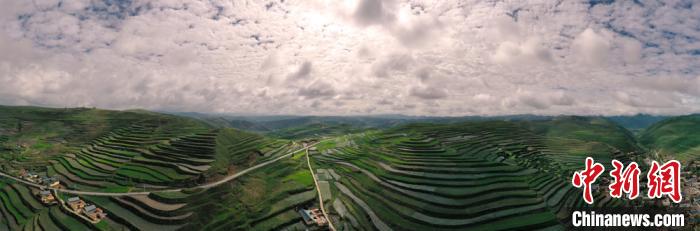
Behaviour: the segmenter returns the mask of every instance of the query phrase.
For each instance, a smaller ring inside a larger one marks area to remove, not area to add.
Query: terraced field
[[[0,198],[2,202],[0,208],[0,230],[87,230],[88,226],[82,223],[76,218],[70,216],[65,212],[56,207],[46,207],[33,195],[38,191],[18,184],[14,184],[7,182],[2,182],[0,185]]]
[[[317,201],[311,175],[306,167],[303,152],[299,152],[289,159],[285,159],[251,173],[235,181],[230,182],[205,191],[199,192],[190,197],[191,200],[185,210],[194,212],[191,222],[183,229],[188,230],[198,229],[207,230],[305,230],[302,219],[296,211],[297,207],[313,206]]]
[[[538,135],[514,123],[502,122],[465,124],[458,126],[414,125],[379,133],[367,133],[354,139],[355,144],[323,150],[314,159],[324,168],[334,169],[334,190],[339,200],[340,214],[346,214],[337,219],[357,229],[385,226],[394,229],[430,230],[481,229],[561,229],[560,221],[568,220],[572,209],[587,206],[581,199],[581,191],[570,185],[570,163],[578,160],[547,146],[546,138]],[[596,193],[597,206],[622,206],[623,201],[606,199],[603,194]],[[612,158],[613,153],[596,153],[601,157]]]
[[[653,125],[640,134],[639,140],[642,144],[651,149],[661,158],[668,159],[675,159],[680,161],[686,165],[693,161],[700,161],[700,137],[698,131],[700,128],[700,115],[695,115],[681,116],[667,119]]]
[[[153,193],[146,196],[105,197],[91,196],[85,196],[83,199],[100,207],[107,211],[109,220],[107,222],[108,229],[115,230],[119,230],[125,228],[136,230],[178,230],[187,222],[192,213],[182,209],[186,204],[187,193],[172,193],[176,195],[163,196],[157,193]]]
[[[2,230],[34,230],[36,226],[58,227],[51,230],[180,230],[207,212],[211,207],[198,207],[205,204],[220,204],[209,197],[216,193],[216,188],[209,191],[189,191],[117,197],[93,196],[80,196],[83,200],[90,204],[94,204],[108,213],[108,217],[96,225],[88,222],[58,205],[50,207],[44,206],[35,199],[36,189],[29,189],[16,183],[5,185],[1,196],[4,206],[1,217]],[[188,176],[188,178],[178,179],[173,177],[163,178],[162,182],[181,183],[187,179],[194,185],[208,169],[193,169],[192,173],[176,172],[178,167],[188,171],[194,165],[192,160],[208,160],[202,166],[208,166],[213,159],[213,145],[215,137],[208,133],[198,133],[193,135],[175,139],[167,142],[153,141],[153,148],[142,150],[136,149],[122,143],[113,141],[105,142],[99,141],[79,154],[56,159],[49,168],[59,174],[63,183],[72,189],[118,192],[130,190],[138,190],[142,184],[147,191],[175,184],[165,185],[158,181],[148,181],[159,178],[135,177],[129,179],[122,176],[130,173],[124,169],[137,169],[143,167],[150,177],[167,169],[173,170],[174,176]],[[289,180],[279,191],[274,191],[269,194],[261,194],[257,191],[249,192],[232,192],[238,195],[242,193],[252,201],[265,200],[269,205],[256,202],[250,205],[259,206],[257,216],[261,216],[249,225],[261,225],[266,226],[291,225],[291,221],[298,222],[300,218],[294,209],[297,205],[312,201],[316,195],[308,183],[294,183],[304,178],[303,174]],[[269,179],[271,188],[276,185],[275,177],[282,177],[294,168],[270,166],[266,170],[278,171]],[[261,161],[286,153],[288,146],[268,147],[269,151],[262,155]],[[138,153],[122,162],[99,162],[95,159],[116,156],[125,157],[127,152]],[[111,142],[126,148],[103,152],[96,151]],[[216,187],[230,193],[230,187],[238,187],[248,181],[244,180],[240,183]],[[112,166],[111,171],[105,171],[106,166],[95,166],[96,163]],[[147,158],[144,154],[150,152],[158,157]],[[116,132],[108,136],[112,138],[124,133]],[[164,165],[153,164],[153,160],[163,161]],[[60,194],[64,200],[74,195]],[[15,187],[21,190],[21,196],[14,191]],[[253,185],[251,189],[260,190],[259,185]],[[137,182],[145,182],[138,186],[131,183]],[[228,207],[218,206],[228,211]],[[195,148],[192,143],[200,144]],[[169,158],[166,162],[160,158]],[[185,156],[180,158],[176,153]],[[230,227],[227,223],[222,227]],[[201,199],[207,203],[200,203]],[[247,149],[241,145],[242,150]]]
[[[3,178],[0,182],[0,230],[321,230],[325,228],[305,224],[297,210],[301,208],[316,208],[323,204],[331,222],[338,230],[533,230],[538,229],[555,230],[566,229],[572,210],[588,206],[582,199],[580,190],[570,185],[572,171],[580,169],[585,157],[592,156],[609,170],[612,159],[642,163],[643,153],[629,132],[598,118],[577,117],[538,121],[487,121],[446,124],[413,123],[384,130],[368,129],[356,134],[354,129],[319,129],[289,134],[294,140],[282,140],[229,128],[216,128],[197,120],[140,111],[115,112],[91,109],[52,109],[21,108],[0,113],[0,172],[16,176],[25,169],[43,176],[58,176],[62,188],[86,192],[136,193],[105,196],[97,194],[81,195],[81,199],[104,210],[109,215],[99,223],[92,223],[61,205],[44,205],[37,198],[38,189]],[[595,207],[629,206],[630,201],[610,198],[604,190],[595,190]],[[305,152],[292,153],[315,141],[307,137],[324,137],[321,142],[308,150],[310,161],[308,165]],[[55,191],[62,201],[75,195]],[[665,144],[663,139],[652,137],[657,145]]]
[[[148,191],[175,188],[186,188],[214,181],[259,163],[279,157],[302,146],[289,141],[270,139],[256,134],[225,128],[213,128],[203,123],[184,118],[145,112],[118,112],[83,109],[48,109],[23,108],[0,112],[0,118],[4,118],[2,136],[4,151],[0,152],[2,171],[12,175],[18,175],[20,169],[30,170],[42,176],[55,176],[61,181],[61,187],[72,190],[96,192],[120,192]],[[60,205],[46,206],[37,201],[38,189],[25,187],[20,184],[8,181],[0,184],[2,204],[0,211],[0,230],[181,230],[203,215],[198,209],[211,209],[200,205],[215,203],[210,197],[219,188],[230,194],[230,184],[223,184],[210,191],[186,190],[179,192],[157,193],[117,197],[101,196],[80,196],[89,204],[94,204],[108,214],[107,218],[96,224],[91,223]],[[277,226],[301,219],[291,208],[314,199],[316,195],[304,177],[309,175],[298,174],[280,191],[271,191],[276,197],[248,198],[254,200],[266,200],[266,204],[259,205],[256,216],[261,216],[247,225]],[[270,165],[265,169],[279,172],[270,174],[282,177],[296,168]],[[50,146],[60,146],[60,152],[48,154],[32,142]],[[104,128],[98,132],[85,133],[82,129],[95,123]],[[66,130],[46,136],[40,134],[48,129]],[[98,122],[91,122],[95,113],[103,115]],[[59,194],[64,200],[75,195]],[[68,134],[82,137],[70,140]],[[62,122],[55,122],[67,117],[73,118]],[[299,180],[305,183],[293,183]]]
[[[113,190],[125,189],[127,187],[142,187],[155,188],[171,186],[193,185],[202,174],[209,169],[209,165],[213,160],[216,131],[194,131],[189,135],[178,136],[166,133],[158,134],[153,133],[157,127],[137,124],[123,129],[119,129],[97,139],[76,153],[71,153],[52,160],[48,170],[57,174],[64,180],[69,188],[80,189],[101,189],[105,188]]]
[[[193,213],[182,209],[186,204],[186,199],[189,194],[181,193],[174,195],[168,195],[152,194],[145,196],[109,197],[80,197],[88,203],[97,205],[107,211],[109,217],[96,224],[91,223],[73,213],[66,208],[59,205],[48,206],[41,203],[35,195],[38,191],[33,188],[28,188],[19,184],[12,184],[2,183],[0,193],[0,198],[3,202],[0,211],[0,230],[125,230],[129,229],[136,230],[175,230],[181,228],[187,220]],[[71,195],[59,195],[65,199]]]

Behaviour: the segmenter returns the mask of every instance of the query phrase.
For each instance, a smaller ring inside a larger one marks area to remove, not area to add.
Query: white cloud
[[[409,94],[412,96],[422,99],[427,100],[433,100],[445,98],[448,96],[447,90],[433,86],[414,86],[409,90]]]
[[[642,44],[638,41],[634,39],[626,38],[620,38],[621,41],[620,41],[622,49],[622,57],[626,64],[636,64],[640,62],[642,51]]]
[[[700,76],[695,77],[673,77],[655,78],[651,77],[635,79],[630,81],[630,86],[636,86],[645,90],[646,91],[655,91],[665,93],[675,93],[682,94],[690,96],[700,97]]]
[[[304,61],[299,67],[296,71],[287,76],[287,81],[296,81],[307,78],[311,75],[312,71],[312,63],[308,61]]]
[[[356,8],[354,12],[354,16],[358,23],[365,25],[380,24],[391,23],[396,17],[392,14],[393,1],[371,0],[359,0]]]
[[[476,101],[480,101],[487,102],[492,100],[494,98],[491,95],[487,94],[480,93],[473,96],[473,99]]]
[[[568,106],[574,105],[575,103],[575,99],[571,96],[562,91],[561,91],[554,93],[550,96],[550,100],[553,105]]]
[[[403,54],[392,54],[382,58],[381,60],[378,60],[373,64],[372,69],[373,74],[378,77],[387,77],[397,71],[400,72],[404,72],[408,70],[414,63],[414,58],[409,54],[405,53]]]
[[[328,99],[336,95],[335,87],[330,84],[326,82],[321,80],[318,80],[298,90],[298,95],[303,97],[307,99],[324,98]]]
[[[495,62],[503,64],[533,64],[533,62],[538,62],[549,63],[553,62],[553,58],[550,52],[544,47],[542,45],[540,40],[536,38],[531,38],[521,43],[518,43],[509,41],[501,42],[492,58]]]
[[[647,3],[643,7],[629,0],[597,5],[574,1],[529,3],[513,2],[471,2],[465,5],[452,1],[355,0],[338,3],[318,0],[276,2],[268,7],[268,2],[186,1],[155,0],[137,1],[46,1],[0,1],[0,104],[35,104],[49,106],[92,106],[121,109],[130,108],[215,112],[240,112],[285,114],[310,113],[309,108],[315,105],[314,113],[347,114],[372,112],[445,115],[542,113],[546,114],[687,113],[700,111],[700,18],[697,6]]]
[[[575,51],[575,55],[583,62],[589,65],[594,66],[603,66],[608,64],[610,47],[610,39],[605,32],[595,32],[592,28],[587,28],[577,36],[573,43]]]
[[[631,94],[624,92],[617,92],[615,96],[619,102],[627,106],[635,107],[658,108],[671,108],[675,106],[678,102],[677,98],[673,96],[669,95],[649,94],[648,93],[643,95]]]

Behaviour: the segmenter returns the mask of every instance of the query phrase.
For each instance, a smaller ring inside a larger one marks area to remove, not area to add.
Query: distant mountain
[[[171,112],[171,114],[200,119],[211,125],[219,127],[230,127],[257,132],[269,132],[283,129],[296,128],[305,126],[322,124],[329,125],[347,125],[356,128],[386,128],[408,123],[418,122],[439,123],[453,123],[467,121],[486,121],[490,120],[509,121],[527,121],[544,120],[554,118],[551,116],[529,115],[484,116],[441,117],[433,116],[415,116],[388,114],[382,115],[350,116],[303,116],[281,115],[237,115],[211,114],[192,112]]]
[[[230,127],[251,131],[268,131],[271,130],[262,124],[245,120],[228,120],[228,125],[229,123]]]
[[[647,114],[637,114],[632,116],[611,116],[605,117],[624,127],[631,130],[647,128],[653,124],[671,117],[669,116],[649,115]]]
[[[381,117],[361,116],[350,116],[346,117],[340,116],[238,116],[210,115],[198,113],[173,113],[173,114],[191,117],[201,120],[213,126],[220,127],[231,127],[251,131],[263,133],[280,130],[320,124],[329,125],[346,125],[357,128],[384,128],[412,121],[412,119],[405,119]]]
[[[665,155],[674,159],[682,161],[700,160],[700,114],[692,115],[669,118],[655,124],[646,129],[639,137],[639,142],[648,148],[657,151],[661,155]]]
[[[560,120],[567,117],[567,121],[583,120],[584,124],[589,122],[589,118],[599,118],[594,121],[608,120],[615,125],[630,131],[628,135],[637,134],[653,124],[671,117],[665,116],[642,114],[627,116],[551,116],[524,114],[520,115],[478,116],[445,117],[433,116],[414,116],[395,114],[356,116],[304,116],[282,115],[241,115],[211,114],[192,112],[172,113],[172,114],[196,118],[216,127],[230,127],[279,137],[290,138],[296,135],[300,137],[307,137],[311,135],[320,135],[333,134],[341,131],[347,132],[359,129],[368,129],[372,128],[383,129],[410,123],[434,123],[445,124],[469,121],[543,121]],[[628,144],[624,147],[631,148]]]

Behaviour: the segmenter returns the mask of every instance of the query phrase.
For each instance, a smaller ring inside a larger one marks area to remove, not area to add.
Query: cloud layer
[[[119,109],[142,108],[157,110],[244,113],[333,115],[396,113],[420,115],[493,115],[531,113],[540,114],[624,114],[639,113],[680,114],[700,112],[700,6],[690,1],[672,1],[664,4],[642,1],[577,2],[573,1],[515,2],[399,0],[360,0],[339,2],[330,0],[247,2],[215,0],[197,1],[165,0],[45,0],[23,1],[0,0],[0,104],[54,106],[59,107],[90,106]]]

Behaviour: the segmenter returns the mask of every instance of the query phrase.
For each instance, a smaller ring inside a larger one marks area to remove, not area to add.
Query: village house
[[[71,197],[66,200],[66,202],[71,209],[76,212],[80,212],[81,209],[85,207],[85,202],[78,197]]]
[[[318,208],[314,208],[316,209],[309,209],[311,210],[304,209],[300,209],[299,212],[304,220],[305,224],[310,225],[324,226],[328,224],[328,222],[322,213]]]
[[[28,181],[33,183],[37,183],[40,180],[38,174],[34,173],[30,171],[28,171],[22,170],[20,173],[20,178],[21,178]]]
[[[106,217],[106,215],[102,210],[101,208],[98,208],[94,205],[88,205],[84,207],[82,211],[84,215],[91,219],[93,221],[98,221]]]
[[[42,177],[39,183],[43,184],[44,186],[52,188],[56,188],[60,185],[60,181],[55,177]]]
[[[47,190],[44,190],[40,191],[38,195],[39,195],[41,202],[45,204],[51,204],[55,202],[55,198],[51,192],[52,191]]]

